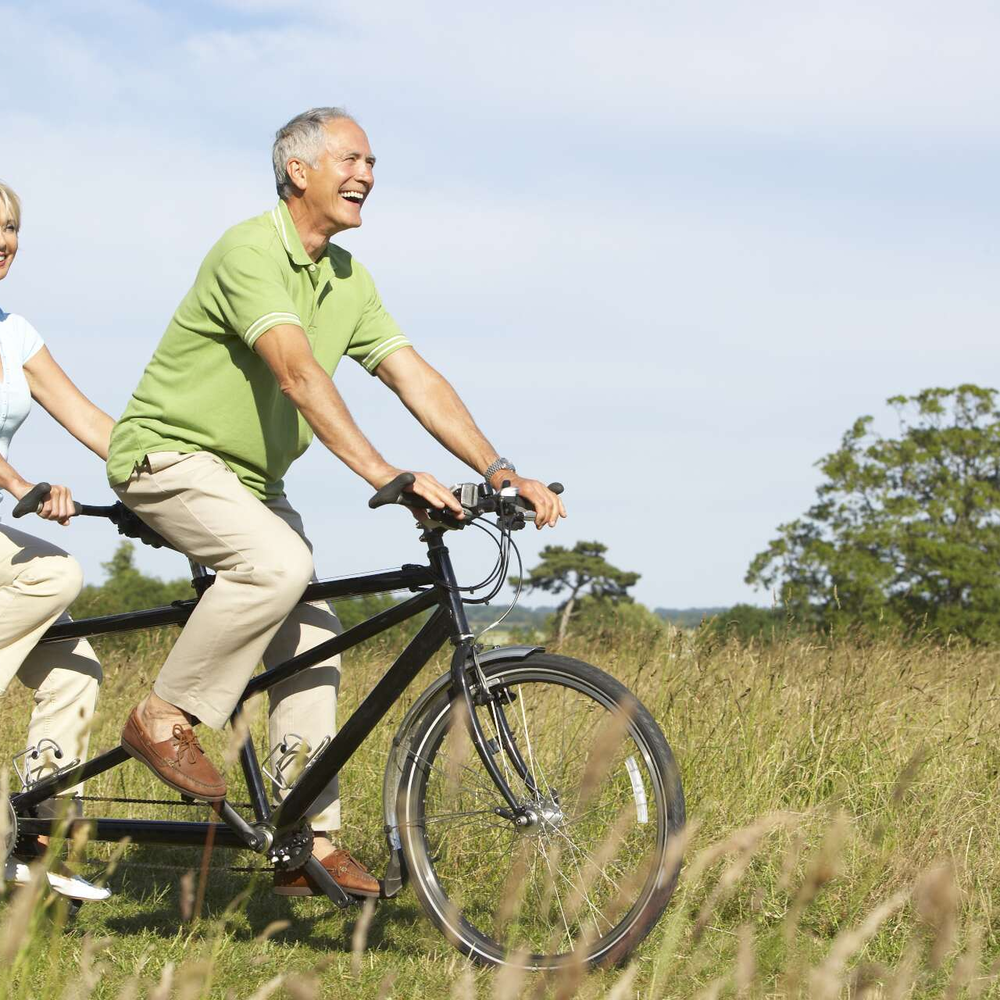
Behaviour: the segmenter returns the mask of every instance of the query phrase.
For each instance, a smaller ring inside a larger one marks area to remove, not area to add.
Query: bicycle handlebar
[[[453,528],[460,528],[471,519],[486,513],[517,514],[521,521],[534,519],[534,509],[530,502],[513,491],[504,490],[492,491],[488,487],[475,484],[459,484],[451,490],[467,515],[465,520],[459,520],[447,510],[434,507],[430,502],[406,489],[415,482],[414,474],[406,472],[401,474],[378,490],[369,500],[368,505],[372,510],[390,504],[400,504],[417,510],[430,511],[436,519]],[[554,482],[547,487],[550,491],[558,495],[565,491],[562,483]]]
[[[158,548],[162,547],[173,548],[171,544],[120,502],[104,506],[85,505],[74,501],[75,515],[105,517],[116,525],[119,533],[128,537],[135,538],[152,547]],[[19,518],[31,513],[38,513],[51,490],[51,485],[46,482],[39,482],[17,502],[12,512],[13,518]]]
[[[398,503],[423,509],[427,509],[429,505],[414,494],[405,492],[406,488],[415,482],[415,476],[411,473],[407,472],[401,474],[382,487],[368,500],[369,509],[376,509],[385,505]]]
[[[488,487],[472,484],[461,484],[453,489],[469,519],[488,513],[513,514],[524,520],[533,518],[533,509],[528,501],[514,492],[490,491]],[[75,515],[106,517],[115,524],[120,534],[137,539],[152,547],[174,547],[120,502],[105,506],[85,505],[74,501]],[[401,474],[378,490],[367,502],[372,510],[390,504],[398,504],[425,511],[430,511],[449,527],[461,528],[466,523],[439,509],[406,488],[415,482],[415,476],[409,472]],[[39,511],[51,491],[51,485],[46,482],[39,482],[17,502],[12,512],[14,519]],[[564,491],[563,485],[555,481],[547,487],[557,495]]]
[[[51,485],[46,482],[40,482],[25,494],[17,503],[13,509],[12,514],[13,518],[19,518],[31,513],[38,513],[51,491]],[[75,514],[81,514],[83,508],[81,504],[74,501]]]

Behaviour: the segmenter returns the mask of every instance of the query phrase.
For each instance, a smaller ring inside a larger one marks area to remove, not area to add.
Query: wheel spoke
[[[435,822],[443,822],[450,819],[454,819],[463,817],[486,816],[496,818],[495,810],[467,810],[424,815],[424,823]]]
[[[550,861],[548,854],[543,845],[540,850],[544,859],[549,872],[562,921],[565,930],[566,944],[567,950],[572,950],[574,944],[572,935],[570,931],[569,925],[559,892],[558,885]]]
[[[500,799],[499,789],[481,777],[479,773],[462,762],[458,766],[470,776],[479,789]],[[411,751],[410,755],[411,759],[419,761],[425,766],[438,772],[448,781],[451,777],[447,772],[431,761],[419,756]],[[452,759],[445,754],[438,754],[447,764]]]
[[[587,889],[588,888],[585,882],[583,870],[581,867],[575,846],[570,842],[571,855],[579,878],[579,887],[574,890],[580,895],[582,900],[586,902],[590,908],[594,917],[594,922],[596,934],[595,936],[599,936],[601,930],[596,917],[603,916],[594,904]],[[573,888],[573,883],[564,875],[563,876]],[[613,926],[610,921],[604,918],[609,927]]]

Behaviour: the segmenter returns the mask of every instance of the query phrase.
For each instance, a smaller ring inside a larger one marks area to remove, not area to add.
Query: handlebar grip
[[[51,492],[51,485],[46,482],[40,482],[21,498],[13,509],[12,514],[14,518],[19,518],[32,513],[36,514]],[[82,510],[82,505],[74,500],[75,515],[79,515]]]
[[[548,485],[548,489],[554,494],[559,495],[564,492],[564,485],[558,482],[553,482]]]
[[[368,506],[373,509],[386,505],[400,502],[406,487],[412,485],[415,481],[415,476],[409,472],[401,474],[378,490],[369,500]]]
[[[41,482],[36,485],[18,501],[12,512],[13,518],[19,518],[31,513],[35,513],[51,491],[51,485],[46,482]]]

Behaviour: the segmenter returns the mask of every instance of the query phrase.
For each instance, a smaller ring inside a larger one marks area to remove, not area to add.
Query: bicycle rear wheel
[[[484,964],[513,964],[532,969],[553,969],[569,963],[606,964],[622,961],[653,927],[673,893],[680,859],[668,848],[684,823],[684,800],[678,771],[669,747],[652,717],[620,683],[589,664],[560,656],[536,652],[523,659],[494,662],[484,667],[488,693],[476,710],[498,764],[526,812],[518,822],[488,776],[467,735],[462,702],[452,702],[447,691],[432,702],[415,726],[400,784],[397,811],[404,858],[416,892],[430,918],[463,953]],[[513,739],[504,744],[504,717]]]

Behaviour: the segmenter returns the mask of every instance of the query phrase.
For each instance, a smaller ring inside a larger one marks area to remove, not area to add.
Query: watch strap
[[[508,459],[501,457],[496,460],[488,466],[484,473],[484,478],[488,484],[494,474],[502,470],[506,470],[516,473],[516,468]]]

